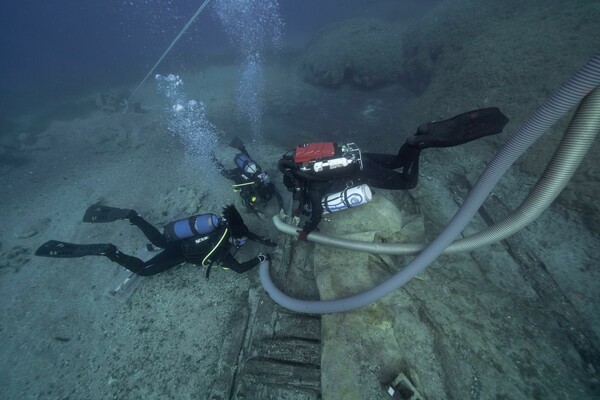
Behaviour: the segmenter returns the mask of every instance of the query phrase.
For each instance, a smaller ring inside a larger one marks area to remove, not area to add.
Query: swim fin
[[[96,255],[95,256],[105,255],[115,251],[117,247],[109,243],[105,244],[77,244],[51,240],[38,247],[35,253],[36,256],[56,258],[73,258]]]
[[[229,146],[234,148],[238,150],[243,153],[247,154],[245,147],[242,141],[238,136],[234,136],[231,141],[230,140]]]
[[[86,211],[83,217],[83,222],[94,223],[104,223],[111,222],[128,218],[128,216],[136,214],[133,210],[127,209],[123,209],[111,207],[96,204],[89,207]]]
[[[472,141],[482,137],[500,133],[509,120],[498,108],[494,107],[470,111],[443,121],[426,123],[419,126],[416,134],[407,139],[407,143],[420,149],[432,147],[449,147],[458,145]]]

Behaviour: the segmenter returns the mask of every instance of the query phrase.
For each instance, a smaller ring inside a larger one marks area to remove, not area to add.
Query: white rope
[[[189,27],[196,19],[208,4],[211,0],[205,0],[204,2],[198,9],[186,24],[180,32],[158,60],[139,84],[132,93],[128,100],[128,102],[132,99],[140,88],[154,71],[177,42],[186,31]]]

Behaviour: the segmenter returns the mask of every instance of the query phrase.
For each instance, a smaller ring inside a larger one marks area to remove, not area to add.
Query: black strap
[[[209,280],[210,272],[216,260],[217,261],[222,261],[224,255],[218,256],[215,251],[214,255],[216,257],[211,259],[206,271],[205,276],[205,277],[207,281]],[[230,256],[234,257],[237,254],[238,248],[235,248],[232,255]],[[229,251],[228,249],[227,251],[226,255]]]
[[[196,218],[197,220],[197,216],[198,215],[189,217],[187,221],[191,231],[193,232],[195,236],[199,236],[200,234],[197,230],[195,226]]]
[[[211,269],[214,263],[214,260],[211,260],[210,263],[207,268],[205,275],[205,278],[208,282],[209,278]]]
[[[342,192],[340,198],[344,205],[345,204],[347,208],[351,208],[350,203],[348,199],[348,190],[352,188],[350,187],[346,187]],[[325,205],[325,210],[326,210],[330,213],[334,212],[329,208],[327,199],[328,195],[327,197],[326,195],[324,203]]]
[[[344,204],[345,204],[347,208],[350,208],[350,203],[348,199],[348,192],[350,188],[347,187],[343,192],[343,198],[342,200]]]
[[[328,205],[328,195],[326,195],[324,201],[325,206],[325,210],[330,213],[332,213],[332,212]]]

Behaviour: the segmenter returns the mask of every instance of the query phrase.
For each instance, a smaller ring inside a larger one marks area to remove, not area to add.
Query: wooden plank
[[[295,387],[317,391],[320,391],[320,369],[278,362],[273,362],[273,360],[253,359],[246,364],[243,376],[239,382],[243,380],[248,383],[267,383],[272,386],[278,386]]]
[[[295,314],[296,315],[280,314],[275,326],[274,335],[276,337],[294,337],[313,340],[320,341],[321,337],[321,324],[320,317],[314,317]]]
[[[320,363],[320,343],[296,338],[284,338],[276,340],[262,341],[254,344],[254,349],[258,357],[275,360],[279,360],[287,362],[318,366]]]
[[[229,400],[238,368],[239,364],[240,353],[242,349],[247,328],[250,312],[248,308],[245,308],[240,311],[239,319],[242,323],[243,329],[235,329],[228,332],[225,338],[222,346],[219,360],[217,366],[218,376],[213,385],[210,394],[208,398],[212,400]]]
[[[558,324],[563,330],[583,360],[591,366],[596,371],[600,371],[600,350],[597,346],[600,340],[581,313],[575,307],[543,263],[518,232],[502,241],[506,247],[507,251],[519,266],[519,273],[531,286],[539,297],[541,302],[548,308],[552,310],[552,314]],[[488,197],[485,204],[480,208],[479,213],[486,224],[491,225],[503,219],[512,210],[497,197],[492,195]],[[464,198],[471,189],[470,183],[465,179],[455,180],[455,183],[451,189],[457,198]]]

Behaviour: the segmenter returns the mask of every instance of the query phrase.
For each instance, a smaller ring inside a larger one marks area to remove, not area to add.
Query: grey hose
[[[515,132],[493,158],[477,180],[462,206],[441,233],[411,262],[403,269],[386,281],[371,289],[359,294],[342,299],[322,301],[308,301],[291,298],[280,291],[270,279],[268,262],[261,263],[260,268],[261,282],[271,297],[279,304],[294,311],[317,314],[350,311],[374,302],[402,286],[432,263],[459,235],[476,213],[496,184],[512,164],[551,126],[589,93],[600,84],[600,54],[596,54],[558,90]],[[597,126],[597,124],[585,125],[590,115],[597,114],[598,106],[598,98],[594,95],[583,108],[584,115],[581,119],[585,126]],[[562,175],[560,171],[551,171],[548,177],[549,181]],[[546,182],[542,185],[536,185],[535,191],[542,189],[549,184]],[[571,156],[561,162],[572,163]],[[536,208],[535,212],[542,212]]]
[[[583,100],[564,135],[552,158],[536,184],[520,205],[509,215],[505,219],[482,231],[467,237],[456,240],[445,249],[443,254],[448,254],[469,251],[500,241],[520,230],[538,217],[552,202],[559,195],[574,173],[600,131],[600,90],[596,89]],[[311,233],[307,239],[320,244],[351,250],[380,254],[396,255],[405,254],[416,254],[426,247],[426,243],[371,243],[330,237],[316,233]],[[273,221],[276,228],[287,234],[293,235],[297,234],[297,228],[283,222],[279,216],[274,216]]]

